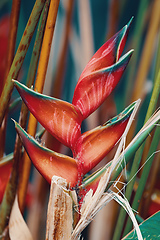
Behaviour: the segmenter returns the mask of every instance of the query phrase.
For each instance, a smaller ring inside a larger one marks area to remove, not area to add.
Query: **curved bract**
[[[34,138],[29,135],[21,128],[19,124],[15,122],[15,126],[17,131],[21,138],[25,148],[30,158],[37,169],[44,177],[50,184],[53,175],[59,176],[65,178],[73,187],[75,183],[76,185],[78,173],[77,172],[77,164],[76,160],[72,158],[62,154],[57,153],[46,148],[39,144]]]
[[[99,107],[109,95],[111,93],[118,83],[130,59],[133,52],[133,50],[129,51],[129,52],[119,59],[119,61],[109,67],[103,68],[99,70],[97,70],[89,74],[82,79],[83,80],[78,81],[77,85],[75,89],[72,103],[79,108],[82,114],[84,120],[87,117]]]
[[[128,107],[122,112],[118,115],[104,124],[82,134],[77,143],[75,146],[74,153],[74,158],[78,160],[81,164],[82,173],[85,174],[88,172],[100,162],[108,153],[115,145],[118,142],[124,131],[128,122],[130,116],[135,106],[136,102],[135,102]]]
[[[14,80],[14,84],[16,87],[23,100],[31,112],[42,125],[55,137],[61,142],[72,150],[73,158],[52,151],[40,145],[30,136],[15,122],[16,129],[21,138],[27,152],[35,166],[44,177],[50,182],[53,175],[61,176],[67,180],[71,187],[80,186],[82,182],[84,175],[88,172],[101,161],[120,139],[125,129],[131,114],[135,106],[134,102],[119,115],[108,121],[103,125],[81,134],[81,125],[82,121],[98,108],[107,97],[113,90],[119,81],[131,57],[133,50],[130,51],[123,56],[121,56],[126,40],[132,19],[131,19],[129,23],[109,40],[97,51],[89,62],[79,78],[77,85],[75,89],[72,104],[55,98],[52,98],[36,92],[26,87],[22,84]]]
[[[78,82],[79,82],[85,77],[94,72],[103,68],[109,67],[118,61],[121,55],[125,45],[129,31],[131,23],[133,18],[131,18],[127,25],[126,25],[118,32],[105,43],[101,46],[93,56],[84,69],[82,73],[79,78]]]
[[[80,135],[81,133],[81,127],[82,117],[80,112],[78,108],[71,104],[67,102],[54,98],[38,93],[28,88],[22,84],[17,81],[13,80],[16,87],[20,95],[30,111],[42,125],[43,126],[54,136],[61,142],[71,148],[74,143]]]

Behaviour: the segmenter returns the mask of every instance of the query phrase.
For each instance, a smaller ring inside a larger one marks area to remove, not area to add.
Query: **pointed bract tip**
[[[131,57],[134,51],[134,49],[132,49],[129,51],[121,57],[120,58],[118,62],[117,63],[120,61],[122,61]]]
[[[14,123],[16,127],[17,123],[13,118],[12,118],[11,119]]]
[[[130,27],[134,18],[134,17],[133,15],[127,24],[126,23],[127,27],[127,28],[131,28]]]

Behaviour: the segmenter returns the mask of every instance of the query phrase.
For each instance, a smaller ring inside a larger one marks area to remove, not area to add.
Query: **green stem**
[[[130,200],[133,189],[134,184],[135,182],[135,178],[133,178],[138,170],[141,160],[145,144],[144,142],[142,145],[136,153],[135,156],[131,170],[130,177],[132,180],[127,186],[125,195],[128,200],[129,202]],[[159,94],[160,82],[160,70],[157,78],[154,87],[152,94],[150,102],[146,116],[145,121],[146,122],[152,114],[154,112],[155,108],[158,98]],[[114,235],[113,240],[117,240],[120,239],[120,236],[123,228],[124,222],[126,216],[126,212],[121,208],[119,216],[117,223],[117,226]]]
[[[45,2],[45,0],[37,0],[34,6],[31,14],[24,32],[20,43],[15,56],[8,75],[2,94],[0,100],[0,126],[1,126],[3,118],[5,114],[10,98],[13,88],[12,78],[17,78],[17,77],[22,65],[29,46],[31,40],[38,21]]]
[[[149,162],[149,163],[145,165],[143,170],[142,174],[138,187],[134,200],[133,205],[132,207],[136,210],[138,209],[139,203],[145,186],[151,167],[153,161],[153,157],[152,157]],[[155,109],[159,95],[160,89],[160,69],[156,78],[154,87],[151,98],[150,102],[146,116],[145,121],[147,121],[152,114]],[[147,158],[148,159],[151,155],[152,153],[156,151],[159,142],[160,136],[160,129],[156,129],[156,131],[153,138]],[[124,232],[125,236],[130,230],[132,225],[131,224],[129,218]],[[139,155],[140,159],[140,161],[143,153],[143,148],[139,150],[141,151]],[[157,55],[157,59],[158,61],[158,57]],[[156,74],[155,75],[156,77]]]
[[[123,104],[126,105],[130,99],[133,83],[133,79],[136,71],[135,71],[139,56],[139,54],[141,46],[141,42],[143,31],[144,23],[147,9],[149,2],[148,0],[141,0],[140,3],[137,17],[136,18],[136,22],[133,36],[132,47],[135,51],[131,59],[130,66],[130,67],[127,71],[126,77],[127,81],[125,87]]]
[[[153,161],[154,157],[154,154],[153,154],[156,150],[157,149],[160,137],[160,128],[158,127],[157,127],[151,144],[150,149],[147,158],[148,159],[150,160],[144,165],[143,171],[139,182],[138,188],[136,192],[132,206],[132,207],[134,210],[138,210],[139,204],[145,187],[148,177]],[[130,219],[128,219],[124,233],[124,236],[130,231],[132,227],[132,223]]]
[[[15,57],[12,64],[7,80],[7,85],[5,85],[4,90],[2,94],[2,102],[4,102],[0,106],[4,112],[9,100],[9,96],[5,102],[3,98],[6,94],[10,95],[13,87],[13,83],[11,81],[13,76],[14,77],[16,76],[13,74],[18,74],[19,71],[22,65],[23,60],[25,56],[34,31],[40,15],[43,7],[44,5],[43,1],[41,1],[37,0],[35,4],[25,30],[20,43]],[[21,157],[20,144],[20,142],[17,138],[16,141],[14,154],[14,158],[11,175],[10,179],[7,185],[6,189],[1,206],[0,207],[0,236],[3,232],[5,227],[6,227],[13,203],[16,192],[18,181],[18,177],[19,161]],[[42,15],[41,16],[41,21],[39,25],[39,28],[37,32],[37,36],[36,40],[39,42],[34,44],[39,46],[39,50],[37,51],[40,51],[40,38],[42,38],[43,32],[42,30],[44,27],[41,30],[42,21],[44,26],[45,25],[45,21],[44,14]],[[23,124],[21,125],[24,125],[26,121],[27,114],[25,114],[25,116],[21,113],[21,117],[23,115],[23,120],[22,118]],[[32,59],[38,58],[38,52],[36,55],[34,51],[33,52],[32,56],[35,55]],[[33,84],[30,80],[30,76],[29,74],[28,80],[28,84]],[[46,9],[44,8],[43,12],[47,16]],[[1,114],[0,116],[1,120],[3,116]],[[30,65],[30,68],[33,67],[33,65]],[[4,104],[5,107],[3,109],[3,104]],[[48,0],[46,4],[50,4],[48,2]],[[37,65],[34,65],[35,69]],[[36,72],[36,69],[33,71]],[[15,71],[16,73],[12,72]]]

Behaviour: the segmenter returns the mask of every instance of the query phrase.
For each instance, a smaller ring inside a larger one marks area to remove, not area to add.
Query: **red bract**
[[[40,145],[34,138],[29,135],[21,128],[19,124],[15,122],[15,126],[17,131],[21,138],[25,148],[28,154],[38,171],[44,176],[46,180],[50,183],[53,175],[60,176],[64,178],[69,182],[71,187],[75,187],[76,185],[81,183],[83,176],[102,160],[105,155],[110,151],[119,139],[123,132],[128,121],[129,117],[133,110],[135,104],[132,104],[122,113],[105,124],[83,134],[79,137],[77,142],[75,146],[75,150],[73,153],[73,158],[62,154],[57,153],[46,148]]]
[[[45,178],[49,183],[51,183],[51,179],[53,175],[57,175],[65,178],[68,182],[72,183],[77,182],[78,177],[77,174],[77,168],[78,170],[77,162],[76,160],[68,156],[54,152],[40,145],[34,138],[30,136],[21,128],[19,124],[15,122],[16,129],[19,134],[20,135],[26,150],[29,156],[38,170]]]
[[[128,63],[133,51],[129,52],[120,58],[128,33],[130,22],[125,27],[114,36],[97,51],[82,73],[75,89],[72,104],[66,102],[61,100],[45,96],[25,87],[24,85],[14,80],[15,85],[22,98],[31,112],[44,127],[61,142],[71,148],[73,154],[73,158],[60,154],[54,152],[42,146],[31,137],[16,123],[16,129],[22,140],[25,148],[34,164],[43,176],[50,182],[53,175],[57,175],[63,177],[69,182],[71,187],[74,187],[81,184],[84,175],[100,162],[114,146],[122,135],[127,124],[130,115],[134,108],[134,104],[131,105],[119,115],[109,121],[105,124],[85,133],[81,134],[81,124],[84,119],[99,107],[106,98],[112,91],[120,79]]]
[[[82,169],[83,174],[85,174],[88,172],[100,162],[107,154],[113,147],[119,139],[123,133],[127,124],[128,120],[128,115],[126,119],[121,118],[119,122],[118,121],[114,123],[110,124],[105,124],[85,133],[79,138],[75,147],[74,156],[77,160],[78,159],[82,164],[83,171]]]
[[[29,109],[39,122],[53,135],[61,142],[66,145],[72,148],[72,146],[81,133],[81,128],[82,116],[78,108],[75,106],[67,102],[54,98],[49,97],[42,94],[40,94],[28,88],[16,81],[15,80],[15,85],[19,93]]]
[[[112,91],[115,87],[120,79],[128,63],[133,51],[129,52],[120,59],[126,40],[132,19],[131,19],[129,23],[116,34],[101,47],[93,56],[89,62],[86,66],[79,79],[75,89],[72,103],[78,107],[81,111],[84,119],[99,107],[102,103]]]

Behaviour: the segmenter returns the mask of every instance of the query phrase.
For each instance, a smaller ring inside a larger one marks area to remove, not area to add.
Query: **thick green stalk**
[[[145,165],[143,170],[142,174],[138,187],[134,200],[133,204],[135,205],[131,206],[136,210],[138,209],[139,204],[144,188],[149,174],[153,159],[153,157],[152,157],[149,162],[149,163]],[[150,102],[149,107],[147,112],[145,122],[153,112],[155,108],[158,98],[160,90],[160,71],[159,69],[158,75],[156,79],[152,95]],[[159,143],[160,135],[160,129],[157,129],[154,135],[147,158],[148,159],[151,155],[154,151],[155,152]],[[128,232],[131,228],[131,224],[128,223],[130,222],[128,219],[128,222],[126,226],[124,234],[127,234]],[[143,153],[143,149],[144,148],[140,149],[140,161]]]
[[[23,60],[25,56],[34,31],[40,15],[42,9],[45,2],[46,1],[41,1],[37,0],[35,4],[25,30],[20,43],[15,57],[12,64],[7,80],[4,90],[2,94],[2,101],[5,105],[4,109],[2,103],[0,106],[5,113],[5,106],[6,108],[9,100],[9,98],[4,102],[3,98],[6,94],[10,95],[13,87],[13,83],[11,82],[12,78],[12,77],[16,77],[22,65]],[[16,149],[14,153],[14,158],[11,177],[8,184],[7,185],[6,189],[0,209],[0,233],[1,235],[8,221],[8,218],[10,214],[16,191],[17,187],[18,180],[18,176],[19,160],[21,156],[21,151],[19,151],[19,147],[20,143],[19,141],[16,141],[15,148]],[[41,20],[42,21],[44,21],[42,15]],[[38,31],[38,36],[40,33],[40,31]],[[0,118],[4,116],[0,115]],[[41,36],[42,38],[42,34],[41,32]]]
[[[154,154],[153,154],[156,150],[157,149],[160,137],[160,128],[158,127],[157,127],[151,144],[150,149],[148,154],[147,159],[150,159],[149,160],[144,166],[142,174],[139,182],[137,191],[136,192],[132,206],[132,207],[134,210],[138,210],[139,204],[145,187],[148,177],[153,161],[154,158]],[[132,227],[132,222],[128,219],[124,233],[124,237],[131,229]]]
[[[1,126],[3,118],[7,108],[10,98],[13,88],[12,78],[17,78],[17,77],[22,65],[30,43],[35,29],[38,21],[45,2],[45,0],[37,0],[34,6],[31,14],[25,29],[21,40],[15,56],[10,69],[4,88],[0,99],[0,126]]]
[[[37,67],[40,54],[41,47],[43,36],[44,30],[48,12],[50,0],[46,0],[46,2],[42,12],[38,26],[37,32],[36,36],[33,50],[30,63],[29,69],[27,77],[26,85],[29,87],[31,87],[34,83]],[[24,101],[22,104],[20,117],[19,119],[19,123],[23,129],[24,128],[26,127],[28,113],[28,109],[24,103]],[[18,159],[19,155],[18,153],[21,149],[22,144],[17,134],[16,140],[17,144],[14,153],[14,157]],[[24,198],[23,201],[19,190],[19,205],[22,212],[23,212],[24,208]],[[19,189],[21,189],[22,185],[22,180],[23,176],[21,174],[21,179],[19,182]],[[27,191],[26,189],[25,193]],[[22,173],[23,175],[23,170]]]
[[[111,187],[113,183],[117,178],[125,167],[129,162],[141,145],[146,139],[151,131],[154,129],[156,123],[159,121],[160,117],[160,111],[158,114],[158,119],[145,130],[138,134],[138,137],[135,137],[132,141],[123,152],[120,156],[118,160],[118,167],[114,169],[111,175],[110,181],[106,188],[106,191]],[[105,165],[105,167],[104,167],[98,170],[90,176],[85,178],[83,182],[83,183],[80,187],[80,188],[84,188],[91,184],[91,183],[99,177],[101,177],[110,166],[111,166],[112,162],[112,161]]]
[[[131,92],[133,84],[133,79],[136,71],[135,71],[139,56],[139,54],[141,46],[141,42],[143,31],[144,24],[146,13],[148,7],[149,1],[147,0],[141,0],[140,3],[138,11],[138,14],[136,18],[136,22],[133,35],[132,46],[135,50],[130,63],[130,68],[128,68],[126,76],[127,81],[125,87],[123,105],[125,106],[127,103],[128,105],[128,100],[130,100]]]
[[[129,184],[126,189],[126,193],[125,195],[129,202],[130,200],[133,189],[135,181],[135,179],[136,178],[132,179],[138,170],[141,160],[145,144],[144,142],[142,145],[135,155],[135,156],[131,170],[129,181],[131,178],[132,180]],[[156,80],[152,94],[150,102],[146,116],[145,121],[146,122],[153,113],[155,109],[156,104],[158,99],[160,86],[160,70]],[[124,223],[125,218],[126,216],[126,212],[121,208],[119,216],[117,223],[117,226],[115,231],[113,240],[116,239],[116,240],[120,239],[120,235],[122,231]]]

